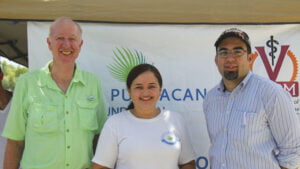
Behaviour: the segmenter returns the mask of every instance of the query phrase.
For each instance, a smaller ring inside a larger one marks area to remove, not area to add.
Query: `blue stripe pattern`
[[[211,169],[280,169],[279,165],[288,168],[295,168],[300,167],[300,120],[294,110],[294,104],[289,93],[282,89],[282,87],[270,80],[249,72],[243,81],[231,92],[226,91],[222,82],[211,90],[207,95],[203,103],[203,107],[206,119],[211,145],[209,153]]]

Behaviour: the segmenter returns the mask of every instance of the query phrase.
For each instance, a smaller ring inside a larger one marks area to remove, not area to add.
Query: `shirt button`
[[[70,149],[70,146],[67,146],[67,149]]]
[[[66,132],[69,132],[69,129],[67,129]]]
[[[69,114],[68,110],[66,113],[67,114]]]
[[[230,114],[230,112],[228,111],[225,113]]]
[[[69,166],[69,164],[66,164],[66,166]]]
[[[222,165],[224,168],[226,166],[224,162]]]

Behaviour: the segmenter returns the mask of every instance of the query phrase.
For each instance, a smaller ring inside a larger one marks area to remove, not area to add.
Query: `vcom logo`
[[[298,63],[297,59],[291,50],[289,50],[290,45],[279,45],[279,41],[275,40],[273,36],[269,37],[271,38],[266,43],[266,47],[265,46],[261,46],[255,47],[257,51],[252,54],[252,62],[250,65],[250,69],[253,70],[253,65],[259,55],[265,67],[265,68],[269,78],[279,84],[293,96],[291,97],[298,97],[299,95],[299,85],[297,81],[296,80],[298,72]],[[288,66],[290,70],[291,71],[287,74],[291,76],[288,77],[285,73],[284,80],[285,81],[279,81],[278,78],[279,74],[283,69],[287,69]],[[269,48],[268,49],[269,53],[266,53],[266,48]],[[287,65],[292,65],[292,68],[291,66]],[[280,51],[277,50],[280,49]]]

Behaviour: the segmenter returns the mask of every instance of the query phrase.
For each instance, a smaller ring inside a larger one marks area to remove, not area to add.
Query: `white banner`
[[[191,137],[192,143],[198,156],[197,161],[197,168],[202,169],[209,168],[208,154],[209,142],[202,106],[203,99],[208,91],[220,81],[220,76],[214,62],[215,50],[214,43],[220,34],[227,28],[236,27],[241,29],[249,34],[252,45],[253,55],[255,59],[252,66],[253,72],[278,82],[293,95],[296,113],[300,116],[299,103],[299,78],[298,73],[300,54],[300,24],[276,25],[175,25],[119,24],[87,23],[81,23],[84,43],[79,57],[77,63],[81,69],[95,73],[101,80],[106,102],[108,116],[118,113],[127,107],[129,100],[125,84],[120,77],[114,76],[113,72],[118,73],[118,69],[121,60],[125,60],[131,58],[138,58],[148,63],[154,64],[160,71],[163,77],[163,89],[159,104],[161,108],[168,109],[182,113],[188,125]],[[52,57],[47,47],[46,40],[50,23],[40,22],[28,22],[28,35],[29,67],[31,70],[43,67]],[[272,50],[275,57],[273,61],[269,54]]]

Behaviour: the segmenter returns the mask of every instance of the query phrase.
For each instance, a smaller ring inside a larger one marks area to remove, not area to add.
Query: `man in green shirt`
[[[5,128],[2,135],[8,139],[7,142],[4,163],[4,169],[16,169],[20,166],[24,169],[87,169],[91,168],[91,159],[93,155],[93,144],[97,137],[106,119],[106,111],[99,81],[95,75],[81,70],[76,66],[75,62],[79,54],[83,41],[81,36],[82,32],[80,26],[68,17],[62,17],[54,21],[51,26],[47,40],[48,46],[53,56],[53,60],[40,70],[36,70],[21,76],[17,81],[11,107]]]

